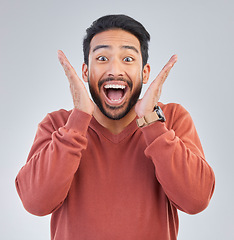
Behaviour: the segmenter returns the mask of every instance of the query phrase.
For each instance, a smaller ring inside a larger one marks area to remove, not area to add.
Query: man
[[[75,239],[88,240],[92,239],[159,240],[176,239],[178,231],[178,220],[177,209],[190,214],[198,213],[207,207],[214,190],[214,174],[211,168],[205,160],[203,151],[196,130],[189,114],[183,107],[177,104],[163,104],[159,102],[162,86],[170,70],[177,60],[176,54],[172,57],[149,87],[142,99],[138,100],[143,84],[148,82],[151,66],[147,63],[149,34],[140,23],[125,15],[107,15],[94,22],[87,32],[83,45],[84,51],[84,63],[82,69],[83,80],[89,84],[89,88],[93,101],[89,97],[87,90],[62,51],[58,51],[58,57],[69,81],[74,104],[74,110],[70,111],[61,110],[48,114],[43,121],[39,124],[36,136],[26,164],[20,171],[16,179],[16,187],[20,197],[27,211],[40,216],[52,213],[51,224],[51,239]]]

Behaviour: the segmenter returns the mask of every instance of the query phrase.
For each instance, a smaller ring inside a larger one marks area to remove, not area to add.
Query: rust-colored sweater
[[[175,104],[164,105],[159,103],[167,119],[165,123],[157,122],[143,128],[138,128],[135,120],[118,135],[114,135],[102,126],[91,116],[76,109],[69,111],[61,110],[48,114],[40,124],[26,164],[20,171],[16,179],[16,188],[26,210],[33,214],[41,216],[52,213],[51,222],[51,239],[56,240],[171,240],[177,239],[178,227],[178,220],[177,209],[190,214],[195,214],[206,208],[214,190],[214,173],[205,160],[203,150],[193,123],[189,114],[181,105]]]

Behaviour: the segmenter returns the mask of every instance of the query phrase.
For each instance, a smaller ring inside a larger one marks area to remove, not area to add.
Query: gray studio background
[[[33,141],[38,124],[45,116],[49,112],[62,108],[71,109],[72,103],[67,80],[57,59],[57,50],[62,49],[81,77],[81,66],[83,59],[81,43],[86,29],[92,21],[101,16],[112,13],[125,13],[139,20],[151,34],[150,53],[149,62],[152,68],[151,80],[155,78],[158,73],[173,53],[178,54],[178,61],[171,72],[164,86],[161,99],[164,103],[175,102],[182,104],[191,114],[202,142],[207,160],[214,170],[216,175],[216,190],[208,208],[200,214],[191,216],[180,212],[180,221],[179,240],[224,240],[234,239],[234,199],[233,186],[234,178],[233,139],[234,135],[233,124],[233,110],[234,20],[234,1],[222,0],[172,1],[150,0],[146,1],[128,0],[110,1],[106,0],[92,1],[67,1],[0,0],[0,117],[1,140],[0,145],[0,167],[1,171],[0,178],[1,195],[0,202],[0,233],[1,239],[8,240],[20,239],[25,240],[49,240],[50,236],[49,222],[51,216],[41,217],[34,216],[25,211],[15,190],[14,181],[19,170],[24,164]]]

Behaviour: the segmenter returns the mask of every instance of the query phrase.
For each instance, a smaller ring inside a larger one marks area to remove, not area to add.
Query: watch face
[[[158,115],[160,121],[164,121],[162,122],[166,121],[165,116],[162,110],[159,106],[155,106],[155,110]]]

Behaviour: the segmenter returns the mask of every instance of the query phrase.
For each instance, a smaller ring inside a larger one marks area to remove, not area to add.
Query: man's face
[[[90,43],[89,66],[83,65],[83,77],[85,81],[88,81],[91,95],[94,101],[104,115],[111,119],[116,120],[120,119],[125,116],[136,103],[139,97],[143,83],[147,82],[148,78],[145,73],[147,69],[147,65],[142,70],[142,58],[139,40],[132,34],[119,29],[117,30],[111,30],[105,31],[94,36]]]

